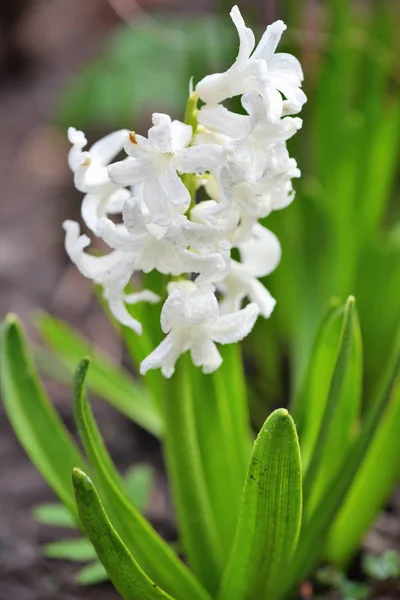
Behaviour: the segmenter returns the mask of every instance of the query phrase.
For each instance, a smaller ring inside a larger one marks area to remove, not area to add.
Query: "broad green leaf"
[[[33,515],[36,521],[41,524],[57,526],[59,527],[76,528],[77,525],[76,520],[70,510],[62,504],[56,503],[51,503],[49,504],[44,504],[36,506],[33,510]]]
[[[306,507],[318,477],[322,470],[330,467],[323,458],[329,461],[329,455],[327,451],[334,447],[340,456],[342,446],[349,443],[349,435],[356,415],[359,402],[360,384],[359,380],[361,375],[359,363],[355,360],[354,375],[349,368],[351,363],[353,343],[354,339],[359,337],[355,333],[355,301],[353,297],[349,297],[344,310],[340,338],[337,351],[333,350],[336,355],[332,376],[328,379],[329,390],[327,394],[322,417],[309,463],[304,476],[304,492]],[[354,356],[358,356],[357,348],[355,348]],[[346,382],[349,388],[349,398],[347,393]],[[355,394],[355,401],[351,394]],[[351,409],[349,412],[348,405]],[[330,359],[332,355],[328,355]]]
[[[101,562],[97,560],[97,561],[89,564],[81,568],[78,572],[75,577],[77,582],[81,585],[86,586],[98,584],[108,580],[109,578],[108,574]]]
[[[293,420],[285,409],[278,409],[266,421],[255,442],[242,498],[241,512],[231,556],[224,574],[218,600],[238,600],[271,599],[278,600],[281,596],[282,582],[287,577],[300,532],[302,509],[302,489],[300,452],[296,430]]]
[[[94,392],[155,436],[159,436],[162,431],[162,421],[153,399],[144,386],[130,376],[123,368],[116,364],[92,346],[92,344],[66,323],[47,314],[43,313],[38,317],[37,326],[39,331],[46,343],[55,353],[58,358],[72,373],[83,355],[91,355],[93,360],[91,372],[88,377],[88,386]]]
[[[382,379],[373,403],[364,418],[358,434],[354,440],[348,452],[346,463],[336,477],[329,489],[326,490],[316,509],[309,519],[304,522],[302,533],[294,558],[290,575],[285,589],[289,590],[293,588],[305,577],[309,574],[323,551],[329,529],[349,490],[366,455],[392,394],[393,388],[400,366],[400,332],[396,338],[392,355]]]
[[[85,533],[92,543],[113,584],[124,600],[152,600],[171,599],[171,597],[159,588],[146,574],[134,559],[109,520],[93,484],[87,475],[79,469],[74,469],[73,476],[75,495],[78,511]]]
[[[195,368],[185,353],[178,361],[176,372],[166,388],[165,405],[165,431],[164,448],[167,468],[182,544],[192,571],[213,595],[218,587],[222,569],[222,559],[220,542],[208,493],[196,427],[196,418],[194,410],[193,390],[191,384],[190,370]]]
[[[43,549],[45,557],[69,560],[79,562],[85,562],[96,558],[96,553],[92,543],[87,538],[80,538],[78,539],[74,539],[62,540],[50,543],[44,545]]]
[[[123,539],[129,550],[141,566],[156,583],[179,600],[186,600],[191,597],[195,600],[209,600],[209,596],[189,570],[178,558],[169,546],[154,530],[148,522],[133,505],[124,491],[123,482],[119,481],[116,469],[112,466],[112,475],[110,471],[111,459],[107,452],[96,424],[91,410],[84,393],[84,383],[89,364],[88,359],[83,359],[77,368],[74,387],[74,411],[75,417],[82,442],[92,467],[96,483],[101,491],[104,503],[116,529]]]
[[[154,487],[154,472],[151,466],[146,464],[136,464],[125,475],[125,490],[133,504],[139,512],[144,513],[149,503],[151,494]]]
[[[50,402],[37,377],[32,359],[27,348],[21,326],[17,318],[11,315],[6,320],[2,327],[1,346],[1,381],[3,402],[9,419],[20,442],[30,458],[57,495],[75,516],[76,510],[70,476],[72,469],[78,466],[85,467],[85,462],[58,414]]]
[[[350,559],[356,552],[363,536],[372,524],[378,513],[383,507],[400,478],[400,383],[398,382],[393,392],[391,400],[385,412],[344,503],[329,533],[325,555],[332,562],[339,565],[346,565]]]

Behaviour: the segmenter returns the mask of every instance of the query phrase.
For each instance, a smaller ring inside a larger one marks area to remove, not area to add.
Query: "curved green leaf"
[[[101,491],[104,502],[116,529],[123,538],[124,542],[141,567],[160,586],[179,600],[210,600],[208,594],[188,569],[178,558],[169,546],[154,530],[148,522],[133,505],[124,490],[124,486],[107,452],[96,424],[91,410],[84,393],[84,383],[89,364],[89,359],[83,359],[77,368],[74,385],[74,412],[82,442],[92,467],[96,483]]]
[[[293,420],[285,409],[278,409],[268,418],[260,432],[255,443],[242,498],[241,513],[231,555],[217,600],[253,600],[270,599],[277,600],[281,597],[282,581],[286,578],[297,543],[300,531],[302,508],[302,489],[300,452],[296,430]]]
[[[356,552],[363,536],[372,524],[377,514],[381,510],[400,478],[400,381],[396,386],[389,405],[380,423],[363,462],[357,474],[346,499],[330,531],[327,544],[326,556],[329,561],[344,567]]]
[[[354,340],[359,338],[356,333],[355,300],[351,295],[345,305],[339,343],[331,379],[329,379],[329,389],[320,424],[310,460],[304,478],[304,493],[306,509],[309,509],[309,502],[311,494],[316,488],[316,483],[323,470],[332,469],[332,475],[337,468],[337,462],[341,460],[343,451],[348,447],[350,440],[350,433],[353,426],[360,402],[361,368],[358,360],[354,362],[354,373],[350,367],[352,363],[352,352],[354,345]],[[330,453],[334,449],[338,456],[333,456],[334,465]],[[353,355],[358,356],[357,352]]]
[[[353,442],[348,453],[348,460],[336,477],[329,489],[325,490],[324,494],[316,509],[304,526],[294,558],[290,576],[287,581],[286,590],[294,588],[302,579],[308,575],[322,554],[329,528],[336,514],[343,504],[344,500],[363,461],[390,399],[400,366],[400,331],[396,339],[394,349],[374,400],[365,416],[361,427],[357,436]]]
[[[92,356],[93,362],[87,383],[89,388],[139,425],[156,436],[160,436],[162,431],[162,420],[155,404],[147,389],[134,379],[123,369],[93,347],[91,343],[78,332],[64,322],[43,312],[37,320],[38,330],[48,346],[54,351],[58,359],[73,373],[82,356],[88,355]]]
[[[78,466],[85,467],[85,462],[58,414],[50,402],[37,377],[32,358],[27,348],[21,325],[15,316],[9,315],[2,328],[1,343],[1,383],[4,406],[13,428],[21,444],[34,464],[61,500],[75,516],[76,509],[70,475],[73,468]]]
[[[107,571],[113,584],[124,600],[167,600],[172,598],[152,582],[134,559],[109,520],[93,484],[87,475],[79,469],[73,469],[73,480],[76,502],[85,533],[92,543],[100,560]]]

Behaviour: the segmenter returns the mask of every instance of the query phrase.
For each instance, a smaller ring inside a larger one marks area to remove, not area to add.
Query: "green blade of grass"
[[[83,359],[76,370],[74,386],[74,413],[81,439],[92,467],[96,483],[101,491],[104,502],[117,531],[123,538],[126,545],[141,567],[160,586],[179,600],[186,600],[191,597],[195,600],[210,600],[208,595],[199,583],[168,545],[155,531],[134,506],[124,491],[124,484],[118,480],[118,475],[114,465],[110,476],[109,466],[112,461],[107,452],[84,392],[84,383],[89,364],[89,359]]]
[[[97,395],[105,400],[155,436],[160,436],[162,432],[162,420],[153,400],[146,388],[133,378],[122,368],[103,355],[91,345],[89,341],[65,323],[47,314],[41,314],[37,321],[37,326],[39,331],[46,343],[55,353],[57,357],[72,373],[82,356],[90,354],[93,358],[93,365],[88,378],[88,385]]]
[[[108,574],[106,570],[100,561],[96,560],[96,561],[89,564],[81,568],[78,572],[75,577],[76,581],[81,585],[86,586],[98,584],[108,580],[109,578]]]
[[[70,476],[72,469],[78,466],[85,467],[85,462],[58,414],[50,402],[37,377],[32,358],[29,353],[19,321],[11,314],[2,326],[1,345],[1,381],[3,401],[8,417],[21,444],[34,464],[60,499],[75,516],[76,510]]]
[[[109,520],[93,484],[87,475],[79,469],[73,469],[73,481],[78,511],[86,534],[93,544],[97,554],[115,587],[124,600],[167,600],[172,598],[157,586],[145,573],[134,559]]]
[[[277,600],[281,597],[282,581],[287,575],[300,532],[302,508],[302,492],[300,452],[296,430],[293,420],[285,409],[278,409],[268,418],[255,442],[243,494],[240,517],[231,556],[224,574],[218,600],[236,600],[271,599]]]

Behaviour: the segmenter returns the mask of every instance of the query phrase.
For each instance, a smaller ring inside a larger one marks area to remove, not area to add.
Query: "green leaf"
[[[103,507],[93,484],[87,475],[79,469],[73,469],[73,481],[78,511],[86,534],[92,543],[113,584],[124,600],[146,600],[171,599],[171,597],[163,591],[153,582],[149,578],[136,562],[112,525]]]
[[[91,372],[88,377],[88,386],[94,392],[155,436],[159,436],[162,431],[162,421],[153,399],[142,385],[134,379],[121,367],[114,363],[92,346],[92,344],[67,324],[43,312],[37,320],[37,326],[39,331],[46,343],[55,353],[57,357],[72,373],[82,356],[91,355],[93,360]]]
[[[241,496],[251,451],[251,443],[248,410],[241,354],[238,343],[221,347],[223,365],[212,375],[203,374],[200,370],[189,367],[193,397],[195,420],[198,444],[210,503],[215,525],[222,550],[224,563],[228,560],[236,528],[240,505]],[[225,485],[220,485],[223,479]]]
[[[125,488],[126,492],[133,504],[140,513],[144,513],[150,501],[150,497],[154,486],[154,472],[150,465],[142,464],[137,464],[132,467],[125,476]]]
[[[186,353],[178,360],[176,372],[166,388],[165,405],[165,431],[164,448],[167,468],[182,544],[192,570],[207,589],[214,594],[219,584],[222,568],[222,559],[220,542],[208,493],[198,440],[190,373],[190,369],[195,369]]]
[[[133,505],[124,491],[124,484],[120,480],[105,447],[84,393],[84,383],[89,364],[89,359],[83,359],[77,368],[74,386],[74,413],[81,439],[93,469],[96,483],[99,487],[108,512],[118,533],[123,537],[124,542],[141,567],[160,586],[179,600],[186,600],[191,597],[195,600],[210,600],[208,595],[193,575],[179,559],[168,545],[154,530]]]
[[[281,596],[282,581],[287,577],[300,532],[302,508],[302,492],[300,452],[296,430],[293,420],[285,409],[278,409],[266,421],[255,442],[242,499],[241,512],[231,556],[224,574],[218,600],[236,600],[271,599],[278,600]]]
[[[30,458],[57,495],[75,516],[76,510],[70,476],[72,469],[77,466],[85,466],[85,462],[71,438],[58,414],[50,402],[37,377],[32,359],[26,346],[21,326],[16,317],[8,316],[2,328],[1,343],[1,381],[3,401],[8,417],[19,440]]]
[[[363,536],[372,524],[378,512],[382,509],[400,478],[400,382],[397,382],[390,401],[363,461],[351,487],[344,503],[329,533],[325,555],[332,562],[341,566],[346,565],[357,550]]]
[[[316,509],[308,521],[304,523],[301,537],[294,558],[290,577],[287,582],[286,589],[289,590],[295,587],[302,579],[308,575],[322,553],[329,528],[342,504],[365,457],[391,396],[400,365],[400,332],[398,332],[392,355],[382,379],[373,403],[365,416],[361,427],[348,452],[346,463],[336,477],[329,489],[325,491]]]
[[[88,539],[82,538],[74,539],[62,540],[51,543],[45,544],[43,548],[44,555],[49,558],[62,559],[80,562],[85,562],[91,560],[97,556],[92,543]]]
[[[76,528],[77,525],[76,520],[70,510],[62,504],[56,503],[51,503],[49,504],[44,504],[36,506],[33,510],[33,515],[36,521],[41,524],[50,525],[61,527]]]
[[[79,570],[75,577],[77,582],[81,585],[86,586],[98,584],[108,580],[109,578],[108,574],[101,562],[97,560],[97,561],[83,567]]]
[[[328,358],[335,357],[334,366],[332,376],[328,377],[329,387],[323,412],[309,464],[304,476],[304,488],[305,506],[308,510],[308,502],[312,491],[314,491],[318,475],[327,469],[332,469],[329,478],[337,471],[337,462],[340,463],[343,451],[348,447],[350,435],[358,410],[360,399],[361,366],[359,362],[359,332],[356,328],[355,307],[354,297],[349,297],[345,306],[338,349],[336,350],[334,345],[328,348]],[[339,457],[330,455],[333,448]],[[352,362],[352,354],[356,360]],[[354,365],[354,371],[349,367]],[[321,385],[327,385],[324,380]],[[317,378],[320,374],[317,370]]]

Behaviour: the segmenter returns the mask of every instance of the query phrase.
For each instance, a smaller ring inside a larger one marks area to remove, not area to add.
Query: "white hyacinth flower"
[[[240,44],[239,51],[236,61],[226,72],[208,75],[197,84],[196,89],[200,97],[205,103],[214,105],[234,96],[253,90],[261,94],[267,103],[272,114],[277,120],[284,114],[293,114],[299,112],[307,99],[301,88],[303,74],[300,64],[294,56],[286,53],[274,54],[286,25],[280,20],[268,26],[256,48],[254,34],[251,29],[246,26],[238,7],[234,6],[230,14],[232,20],[238,32]],[[281,93],[287,99],[283,100]]]
[[[129,191],[111,182],[108,176],[107,166],[120,153],[129,134],[128,130],[120,130],[106,136],[97,142],[87,151],[82,150],[88,144],[83,132],[71,127],[68,130],[68,139],[72,145],[68,158],[69,165],[74,174],[74,182],[77,189],[86,194],[82,203],[82,217],[89,229],[96,233],[97,223],[100,218],[109,214],[116,214],[121,212],[124,203],[130,195]]]
[[[160,298],[149,289],[131,294],[127,290],[132,278],[155,271],[168,278],[168,295],[161,312],[161,327],[166,337],[141,364],[141,373],[160,368],[166,377],[171,377],[180,354],[190,351],[193,363],[209,373],[218,368],[222,360],[216,345],[240,341],[250,332],[259,314],[268,319],[274,309],[275,300],[259,279],[270,274],[280,262],[281,250],[276,236],[257,221],[291,204],[294,197],[292,179],[301,176],[296,161],[289,156],[286,143],[302,126],[301,118],[287,116],[299,112],[306,99],[301,89],[302,71],[297,59],[290,55],[274,53],[286,27],[281,20],[269,25],[256,48],[253,32],[245,25],[238,8],[233,7],[231,16],[239,35],[239,54],[233,66],[223,73],[208,75],[190,91],[184,124],[162,113],[154,113],[147,138],[124,129],[103,138],[85,152],[87,142],[84,133],[70,127],[68,134],[72,146],[68,156],[76,187],[84,194],[81,211],[86,226],[110,248],[108,255],[96,256],[87,251],[91,239],[80,233],[80,226],[71,220],[64,223],[66,251],[82,274],[101,286],[111,312],[120,323],[141,334],[141,324],[130,314],[129,305],[140,301],[157,302]],[[220,102],[241,94],[241,102],[247,114],[238,114],[224,107]],[[112,163],[123,148],[127,155],[125,159]],[[238,249],[239,260],[232,259],[232,249]],[[205,104],[198,109],[199,97]]]
[[[224,134],[231,139],[225,145],[229,159],[235,164],[230,167],[236,166],[240,171],[240,178],[250,182],[255,182],[261,177],[268,164],[268,157],[267,146],[280,142],[284,142],[291,138],[302,126],[302,119],[287,117],[277,121],[270,118],[266,105],[258,93],[250,91],[242,96],[242,104],[249,116],[233,113],[221,105],[206,105],[199,111],[199,123],[212,131]]]
[[[109,167],[109,176],[114,183],[122,185],[131,185],[144,182],[143,197],[148,209],[152,212],[154,222],[164,226],[170,223],[170,213],[169,204],[182,207],[185,212],[190,204],[191,198],[189,192],[177,173],[192,173],[201,174],[217,166],[221,163],[223,156],[222,148],[217,145],[205,145],[188,147],[193,134],[192,127],[176,120],[172,121],[168,115],[156,113],[153,116],[153,126],[148,133],[148,139],[132,132],[127,138],[124,149],[131,158],[114,164]]]
[[[169,294],[161,313],[161,327],[166,336],[156,349],[141,363],[140,371],[143,376],[151,369],[160,368],[165,377],[171,377],[175,369],[175,364],[180,355],[190,350],[192,361],[197,366],[201,366],[204,373],[210,373],[218,369],[223,361],[215,343],[228,344],[238,342],[248,335],[253,327],[259,312],[257,305],[249,304],[246,308],[227,315],[220,316],[219,305],[212,286],[197,287],[193,282],[187,281],[169,283]]]
[[[246,298],[257,305],[262,316],[269,318],[277,302],[258,279],[266,276],[273,272],[280,262],[281,254],[281,247],[278,239],[271,231],[257,223],[253,225],[250,238],[238,245],[241,262],[232,260],[230,273],[224,280],[217,284],[217,289],[224,295],[220,304],[222,313],[231,313],[240,309],[243,301]]]
[[[79,224],[69,219],[62,224],[66,233],[65,244],[66,250],[71,260],[85,277],[102,286],[104,297],[107,301],[112,314],[120,323],[129,327],[138,334],[142,334],[142,325],[132,317],[126,308],[126,304],[134,304],[141,301],[155,303],[160,300],[159,296],[150,290],[144,290],[135,294],[124,294],[124,289],[130,280],[134,266],[134,258],[128,254],[116,251],[104,256],[93,256],[84,251],[90,244],[90,239],[85,235],[80,235],[80,229]]]

